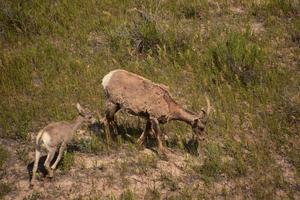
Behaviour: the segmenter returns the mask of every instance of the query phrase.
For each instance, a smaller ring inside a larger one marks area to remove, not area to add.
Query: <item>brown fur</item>
[[[78,117],[74,120],[70,122],[63,121],[51,123],[42,129],[38,134],[36,138],[36,145],[35,160],[33,170],[32,178],[30,184],[33,185],[36,179],[36,173],[38,166],[39,160],[41,155],[42,145],[47,151],[47,158],[44,165],[49,174],[49,178],[53,176],[53,171],[61,159],[66,146],[72,139],[74,134],[79,127],[86,121],[91,122],[96,121],[92,116],[89,111],[82,109],[78,103],[77,108],[79,113]],[[50,168],[50,164],[59,145],[60,145],[59,152],[58,156],[54,164]]]
[[[166,86],[154,83],[151,81],[133,73],[123,70],[114,70],[109,80],[105,85],[106,107],[106,121],[110,124],[114,125],[114,115],[119,109],[123,109],[132,114],[146,118],[147,124],[144,132],[139,140],[142,144],[144,142],[145,136],[150,130],[154,130],[158,139],[160,149],[162,149],[161,141],[159,141],[161,136],[159,128],[159,123],[165,123],[171,120],[178,120],[186,122],[192,126],[197,135],[202,135],[206,122],[203,121],[206,115],[204,111],[199,115],[185,109],[173,100]]]

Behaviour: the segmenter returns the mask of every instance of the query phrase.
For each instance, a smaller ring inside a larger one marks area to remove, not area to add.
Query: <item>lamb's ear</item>
[[[83,113],[84,111],[80,104],[78,103],[77,102],[76,107],[79,113]]]

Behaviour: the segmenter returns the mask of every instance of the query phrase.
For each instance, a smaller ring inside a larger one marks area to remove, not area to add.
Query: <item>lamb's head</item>
[[[199,140],[203,140],[205,137],[205,128],[208,121],[209,116],[211,111],[211,107],[210,102],[208,98],[209,97],[204,97],[206,98],[207,106],[207,110],[201,109],[201,113],[200,113],[198,118],[194,120],[193,125],[192,123],[192,128],[194,132],[198,138]]]
[[[78,103],[77,102],[76,107],[78,111],[79,115],[83,117],[85,122],[90,123],[92,124],[96,122],[96,118],[94,118],[93,114],[90,110],[86,108],[82,108],[80,104]]]

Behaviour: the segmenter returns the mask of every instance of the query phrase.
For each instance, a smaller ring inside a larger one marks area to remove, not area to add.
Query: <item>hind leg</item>
[[[148,120],[147,120],[145,128],[142,134],[137,141],[138,144],[143,145],[145,142],[146,137],[148,136],[150,131],[151,131],[151,122]]]
[[[109,136],[107,132],[106,135],[107,140],[110,140],[110,136],[113,134],[116,135],[117,133],[116,127],[117,128],[114,116],[115,116],[115,113],[121,108],[118,105],[112,102],[107,100],[105,104],[106,106],[106,112],[105,110],[106,117],[105,122],[107,126],[108,123],[109,130],[106,130],[109,132]]]
[[[35,155],[35,159],[33,168],[32,173],[32,177],[30,183],[30,185],[34,185],[34,184],[36,180],[36,174],[38,167],[39,160],[41,156],[41,152],[39,148],[36,148]]]

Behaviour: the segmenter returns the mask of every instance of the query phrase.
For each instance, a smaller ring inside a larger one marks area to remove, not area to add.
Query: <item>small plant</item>
[[[74,153],[70,152],[67,152],[67,150],[64,154],[61,164],[58,166],[60,166],[59,168],[64,171],[69,171],[72,167],[74,164]]]
[[[177,180],[175,180],[175,178],[171,175],[173,174],[167,173],[169,174],[165,173],[162,173],[160,179],[162,183],[162,187],[165,188],[169,189],[171,191],[175,191],[179,188]]]
[[[221,158],[223,154],[222,149],[216,144],[207,144],[205,148],[207,157],[204,162],[204,163],[201,169],[202,169],[203,174],[205,174],[209,176],[214,177],[218,176],[222,171],[222,162]]]
[[[268,2],[267,7],[271,12],[276,13],[279,15],[283,15],[282,14],[286,15],[291,14],[295,14],[299,13],[299,2],[291,0],[269,0],[269,4]]]
[[[22,200],[36,200],[41,199],[42,195],[38,192],[34,192],[30,195],[29,195]]]
[[[18,159],[19,159],[25,163],[26,165],[30,159],[29,160],[28,153],[28,149],[20,148],[18,150],[17,148],[16,154],[17,152]]]
[[[103,151],[105,147],[102,139],[98,136],[94,134],[91,134],[91,138],[86,139],[82,139],[79,141],[75,143],[76,149],[77,147],[80,152],[91,153],[97,153]]]
[[[134,200],[134,194],[130,189],[126,189],[125,192],[124,190],[120,197],[120,200]]]
[[[1,199],[6,195],[12,191],[11,185],[6,183],[0,183],[0,199]]]
[[[258,83],[261,77],[261,73],[260,69],[263,62],[263,53],[260,47],[248,39],[249,36],[246,34],[234,33],[230,33],[228,37],[223,41],[219,41],[215,44],[211,46],[206,63],[206,65],[211,66],[213,70],[213,72],[217,75],[219,80],[225,79],[227,82],[232,83],[240,82],[244,85],[248,85]]]
[[[206,156],[204,163],[202,166],[192,166],[196,172],[200,175],[201,175],[202,179],[208,182],[209,182],[215,179],[220,176],[221,172],[222,174],[223,166],[222,160],[221,158],[223,154],[222,150],[218,145],[210,143],[205,146]]]
[[[283,17],[286,16],[291,17],[296,15],[300,13],[299,12],[300,5],[298,1],[290,0],[266,0],[259,3],[254,3],[252,6],[252,14],[262,16],[268,17],[273,16]]]
[[[184,2],[180,3],[180,10],[184,17],[188,19],[200,18],[200,19],[207,15],[209,9],[207,0],[191,0],[193,1]]]
[[[147,200],[160,200],[161,198],[160,192],[155,188],[151,189],[152,188],[147,188],[145,195],[144,194],[144,199]]]

